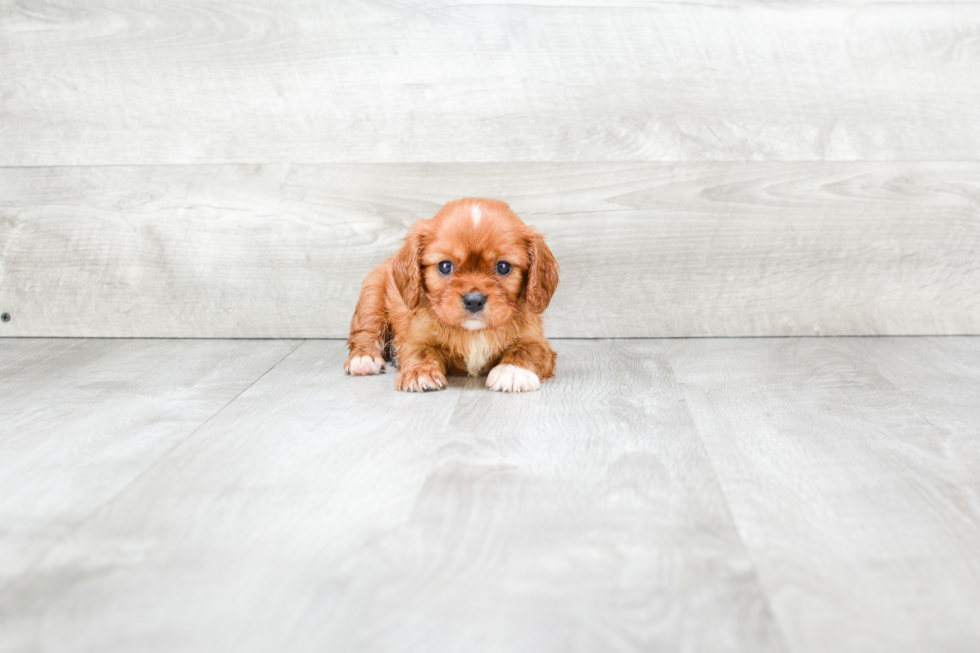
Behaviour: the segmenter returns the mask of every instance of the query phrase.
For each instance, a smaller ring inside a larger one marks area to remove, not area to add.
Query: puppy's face
[[[539,232],[524,224],[504,202],[482,199],[467,199],[451,202],[444,206],[434,218],[416,223],[394,265],[395,279],[410,309],[419,304],[423,295],[437,318],[446,326],[475,331],[504,325],[520,310],[525,309],[540,313],[545,309],[557,285],[558,265]]]

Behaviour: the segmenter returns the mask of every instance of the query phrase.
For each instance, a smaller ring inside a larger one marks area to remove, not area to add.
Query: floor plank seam
[[[4,598],[12,586],[16,585],[19,580],[31,574],[49,552],[71,537],[90,520],[114,502],[150,471],[155,468],[163,461],[236,401],[251,388],[303,345],[308,341],[304,339],[291,349],[287,353],[205,420],[196,427],[187,435],[163,453],[151,464],[144,469],[105,501],[76,522],[71,528],[44,548],[21,572],[8,579],[4,586],[0,588],[0,599]]]
[[[793,653],[783,627],[775,612],[773,604],[766,588],[760,577],[758,564],[752,551],[747,544],[731,507],[728,495],[721,481],[715,465],[709,454],[696,419],[688,406],[685,384],[678,381],[671,366],[670,373],[679,389],[684,397],[685,405],[700,451],[704,458],[724,505],[724,510],[745,555],[752,567],[752,577],[768,616],[768,620],[773,630],[773,636],[778,641],[780,649],[787,653]]]

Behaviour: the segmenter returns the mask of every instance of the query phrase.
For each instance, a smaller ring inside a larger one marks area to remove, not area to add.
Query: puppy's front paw
[[[509,364],[501,364],[493,368],[488,375],[486,385],[492,390],[506,392],[522,392],[535,391],[540,388],[540,379],[535,373],[527,369]]]
[[[405,369],[397,375],[395,385],[397,390],[409,392],[421,392],[439,390],[445,388],[447,384],[445,374],[437,369],[421,368]]]
[[[344,369],[347,374],[356,376],[380,374],[385,371],[385,365],[384,361],[381,357],[366,355],[351,355],[344,365]]]

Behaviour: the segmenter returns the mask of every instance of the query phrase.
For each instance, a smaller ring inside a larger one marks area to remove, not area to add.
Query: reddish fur
[[[484,374],[498,364],[511,364],[533,371],[542,381],[553,376],[556,355],[543,335],[542,313],[548,305],[558,283],[558,264],[540,233],[524,224],[503,201],[482,199],[464,199],[447,203],[433,218],[416,222],[400,250],[365,277],[352,321],[348,345],[351,352],[344,369],[350,373],[351,359],[357,356],[391,359],[384,345],[392,340],[400,371],[395,383],[398,389],[417,389],[425,379],[444,387],[446,374],[467,374],[466,357],[474,340],[485,339],[488,359],[479,373]],[[482,315],[488,327],[477,331],[468,331],[461,326],[470,316],[462,306],[461,296],[478,290],[489,298]],[[457,267],[450,276],[441,276],[436,267],[440,260],[452,260]],[[509,276],[496,275],[495,266],[502,259],[514,266]],[[473,224],[471,208],[475,201],[483,213],[478,225]]]

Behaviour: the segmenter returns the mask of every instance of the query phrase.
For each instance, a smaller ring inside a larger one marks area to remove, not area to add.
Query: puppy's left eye
[[[512,269],[512,265],[504,261],[499,261],[496,266],[496,271],[499,275],[504,276],[508,275]]]

